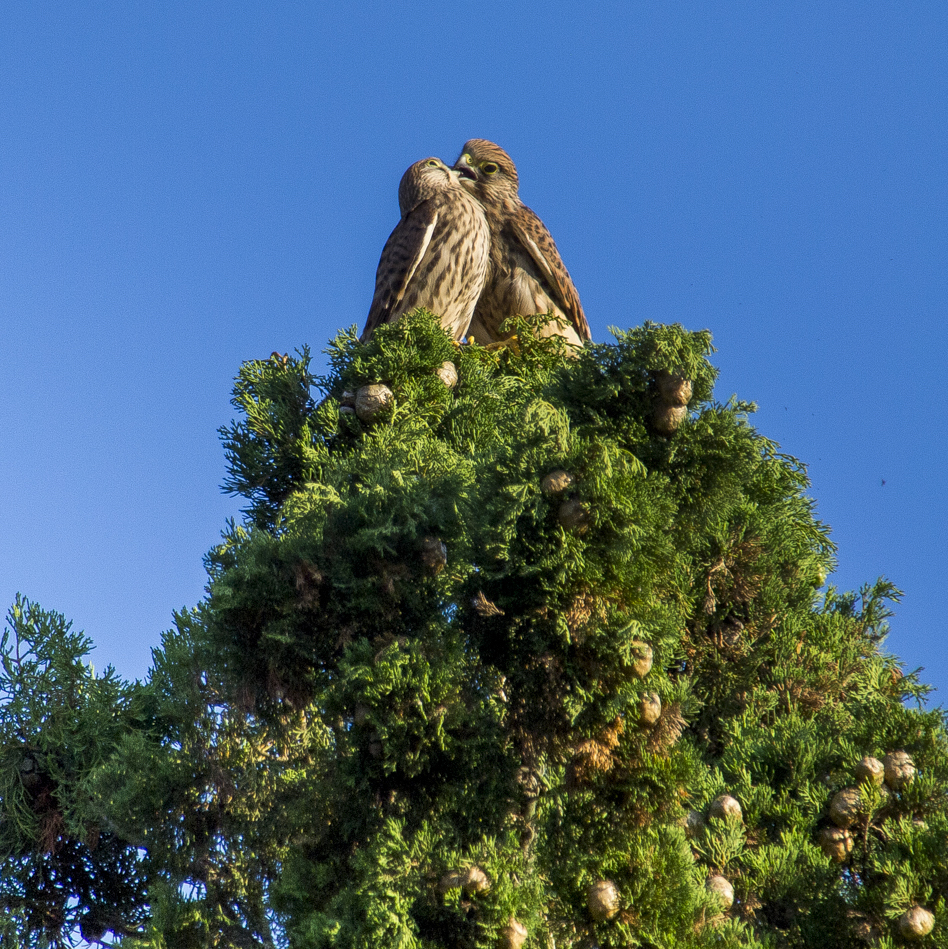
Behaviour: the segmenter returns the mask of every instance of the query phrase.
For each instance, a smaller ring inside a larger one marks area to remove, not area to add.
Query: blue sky
[[[71,619],[95,641],[94,663],[142,677],[173,609],[196,604],[204,594],[203,556],[240,505],[220,493],[225,463],[215,429],[231,420],[230,385],[241,361],[309,344],[318,354],[338,328],[365,321],[379,253],[397,218],[397,182],[411,161],[434,154],[451,162],[470,136],[497,140],[519,164],[522,197],[548,224],[580,292],[596,340],[647,319],[712,329],[718,349],[719,400],[734,394],[759,403],[758,429],[808,464],[819,512],[840,548],[835,584],[849,590],[884,573],[905,591],[887,646],[945,695],[948,683],[942,602],[948,589],[948,428],[941,399],[948,297],[948,7],[930,2],[660,3],[465,3],[97,2],[4,5],[0,14],[0,434],[0,604],[9,605],[17,591]]]

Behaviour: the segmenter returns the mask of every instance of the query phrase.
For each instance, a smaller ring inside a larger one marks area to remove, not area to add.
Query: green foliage
[[[229,475],[224,484],[225,492],[243,495],[251,502],[244,512],[259,528],[271,525],[281,503],[296,489],[318,477],[327,456],[320,434],[320,418],[310,397],[309,350],[304,346],[297,361],[275,353],[267,360],[253,360],[243,364],[235,382],[232,405],[245,416],[243,420],[221,428],[220,433],[229,465]]]
[[[91,934],[111,925],[119,933],[133,929],[145,918],[146,878],[137,850],[114,832],[106,817],[93,816],[88,776],[92,768],[110,769],[111,755],[123,735],[137,731],[141,707],[134,690],[118,680],[110,666],[99,676],[84,660],[92,644],[59,614],[48,612],[19,596],[8,614],[0,642],[0,800],[0,934],[6,947],[56,947],[70,945],[69,935],[78,929]]]
[[[83,665],[89,645],[59,618],[18,602],[7,633],[0,724],[0,841],[3,845],[0,930],[5,945],[55,945],[85,921],[130,947],[251,946],[302,949],[476,949],[506,945],[521,924],[531,947],[737,947],[779,949],[899,944],[902,914],[918,904],[936,915],[929,946],[945,942],[948,750],[943,713],[919,705],[926,689],[881,650],[897,589],[883,579],[852,595],[822,588],[835,560],[826,527],[816,519],[804,467],[753,429],[750,404],[714,402],[710,334],[648,323],[570,356],[560,339],[539,336],[543,318],[513,320],[514,342],[494,349],[455,344],[420,310],[360,341],[350,331],[331,343],[327,376],[311,376],[308,352],[244,364],[234,390],[240,418],[221,432],[230,468],[225,488],[246,499],[245,521],[230,525],[207,559],[209,596],[166,634],[147,682],[127,685]],[[862,785],[849,829],[834,828],[833,795],[856,786],[860,758],[908,752],[916,774],[902,784]],[[387,385],[391,402],[372,419],[350,410],[361,385]],[[59,870],[79,847],[99,890]],[[711,876],[726,876],[736,895],[729,908],[706,885]],[[37,771],[51,805],[44,811],[24,777]],[[717,815],[724,794],[740,802],[740,816]],[[439,373],[450,360],[459,380],[451,388]],[[101,894],[108,885],[116,900],[104,919]],[[51,887],[61,915],[48,924]]]

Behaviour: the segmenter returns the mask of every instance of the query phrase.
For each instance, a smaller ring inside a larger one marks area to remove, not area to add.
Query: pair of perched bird
[[[398,188],[401,219],[385,244],[377,271],[374,297],[361,338],[364,342],[378,325],[391,322],[420,306],[440,316],[442,326],[459,341],[469,337],[483,345],[502,341],[510,335],[502,330],[502,323],[513,315],[552,314],[556,319],[545,326],[545,335],[561,335],[577,347],[592,337],[579,298],[550,233],[536,214],[519,200],[517,169],[507,153],[496,144],[482,139],[468,140],[452,170],[436,157],[421,160],[408,167]]]

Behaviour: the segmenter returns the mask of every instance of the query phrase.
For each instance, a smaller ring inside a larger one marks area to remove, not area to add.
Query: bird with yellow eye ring
[[[500,327],[511,316],[551,313],[556,319],[545,326],[543,336],[561,335],[574,346],[582,346],[591,334],[577,291],[548,230],[539,217],[520,200],[517,167],[504,149],[492,142],[482,139],[470,139],[454,165],[464,186],[482,205],[490,231],[490,248],[487,278],[476,304],[468,333],[476,342],[484,345],[498,342],[511,336]]]

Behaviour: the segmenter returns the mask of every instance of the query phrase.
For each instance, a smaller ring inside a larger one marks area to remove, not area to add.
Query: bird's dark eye
[[[427,163],[426,163],[428,167],[438,167],[440,163],[436,160],[432,159],[427,161]]]
[[[482,165],[483,170],[486,174],[491,175],[496,174],[499,170],[499,166],[495,163],[491,162],[487,162]]]

